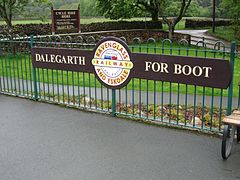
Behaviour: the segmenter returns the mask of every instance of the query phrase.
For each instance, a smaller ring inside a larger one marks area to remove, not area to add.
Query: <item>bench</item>
[[[237,137],[237,142],[240,142],[240,112],[239,110],[235,110],[231,115],[225,117],[222,121],[224,125],[223,131],[222,142],[222,157],[225,161],[230,156],[232,147],[234,143],[235,137]]]

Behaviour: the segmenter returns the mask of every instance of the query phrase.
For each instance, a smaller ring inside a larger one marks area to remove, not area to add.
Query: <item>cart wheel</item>
[[[236,127],[235,126],[225,125],[224,126],[223,132],[222,143],[222,158],[225,160],[230,156],[235,134]]]
[[[237,127],[237,142],[240,142],[240,127]]]

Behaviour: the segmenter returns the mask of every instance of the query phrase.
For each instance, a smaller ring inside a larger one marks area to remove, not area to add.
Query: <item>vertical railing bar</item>
[[[128,112],[128,89],[126,84],[125,89],[125,97],[126,109],[125,113],[127,116]]]
[[[17,56],[17,53],[13,55],[12,66],[13,66],[13,70],[14,84],[14,93],[17,94],[17,90],[16,77],[16,72],[15,68],[16,70],[15,65],[15,61],[16,57],[14,56]],[[18,52],[17,51],[15,45],[14,47],[14,51]]]
[[[178,82],[178,87],[177,100],[177,126],[179,122],[179,108],[180,104],[179,106],[180,96],[180,85]]]
[[[135,98],[134,97],[135,92],[134,94],[134,79],[132,79],[132,113],[133,117],[135,112],[134,111]]]
[[[91,77],[89,72],[88,75],[88,81],[89,93],[90,105],[89,103],[90,109],[92,108],[92,104],[91,99],[92,101],[91,88]]]
[[[43,97],[45,101],[46,99],[46,92],[45,89],[46,91],[45,86],[45,74],[44,76],[45,73],[43,68],[41,68],[42,70],[42,74],[43,88]]]
[[[202,118],[201,129],[205,128],[204,127],[204,123],[205,109],[205,85],[203,88],[202,102]]]
[[[26,85],[26,89],[27,93],[26,93],[28,97],[29,94],[28,89],[29,91],[28,84],[29,80],[28,79],[28,74],[27,65],[26,60],[27,62],[26,53],[25,47],[24,50],[24,54],[23,52],[24,56],[24,63],[25,73],[26,79],[25,77]],[[22,46],[24,47],[24,45]]]
[[[2,78],[1,78],[3,82],[3,91],[5,92],[6,91],[5,80],[4,66],[4,61],[6,54],[5,56],[6,51],[5,53],[4,51],[3,58],[1,58],[2,72]],[[4,45],[3,48],[5,49]],[[17,66],[17,68],[18,68],[18,67]]]
[[[188,108],[187,110],[188,106],[187,108],[188,104],[187,103],[188,99],[187,94],[188,96],[188,87],[186,83],[186,87],[184,88],[186,88],[185,93],[185,116],[184,120],[185,118],[184,123],[185,127],[186,125],[187,116],[187,112]]]
[[[56,79],[57,83],[56,81],[57,85],[57,95],[58,103],[60,103],[60,92],[59,79],[59,70],[56,70]]]
[[[81,94],[80,89],[80,72],[77,72],[78,86],[78,106],[80,107],[81,100],[80,97],[80,92]]]
[[[84,96],[83,94],[84,102],[84,110],[86,107],[86,95],[85,82],[85,74],[83,71],[83,90]]]
[[[172,84],[170,81],[169,86],[169,125],[171,123],[172,113]]]
[[[197,87],[198,86],[194,85],[194,107],[193,111],[194,109],[193,116],[193,120],[192,118],[193,123],[193,127],[197,126],[196,125],[195,119],[196,115],[196,95]]]
[[[75,92],[75,82],[74,78],[75,80],[74,76],[74,72],[72,70],[72,94],[73,92],[72,97],[73,105],[76,105],[76,101]]]
[[[10,61],[11,57],[11,48],[10,50],[11,46],[10,44],[8,55],[8,60],[9,74],[8,79],[9,77],[10,83],[10,88],[11,88],[9,92],[13,93],[13,88],[12,79],[12,75],[11,72],[12,74],[11,69],[11,59]],[[13,45],[13,42],[12,43]]]
[[[236,43],[234,40],[231,44],[230,60],[230,62],[232,69],[232,83],[231,81],[230,85],[228,89],[228,106],[227,115],[230,115],[232,110],[232,104],[233,90],[234,74],[234,69],[235,53]]]
[[[222,121],[222,112],[223,98],[223,89],[221,89],[220,98],[220,107],[219,112],[220,110],[219,115],[219,131],[221,131]]]
[[[7,84],[6,82],[7,86],[7,92],[9,92],[9,81],[8,68],[7,61],[9,54],[9,48],[10,44],[7,48],[7,56],[5,56],[5,61],[4,65],[5,63],[6,73],[6,78],[7,82],[6,80]]]
[[[116,115],[116,90],[114,89],[112,89],[112,106],[111,110],[112,108],[112,114],[111,112],[112,117],[115,117]]]
[[[119,98],[119,113],[121,114],[122,109],[122,105],[121,94],[121,89],[119,89],[118,93],[119,91],[119,96],[118,94]]]
[[[101,89],[101,93],[100,91],[101,95],[101,110],[103,110],[104,109],[103,104],[104,99],[103,96],[103,85],[102,84],[100,85]]]
[[[33,88],[35,81],[34,83],[33,76],[34,76],[33,73],[33,69],[31,61],[31,54],[28,53],[28,66],[29,72],[30,82],[30,86],[31,96],[34,97],[34,88]],[[29,52],[31,52],[31,46],[31,45],[27,47],[30,49]],[[31,43],[31,36],[30,38],[30,45]],[[33,40],[34,42],[34,37]],[[36,74],[36,69],[35,72]]]
[[[34,70],[37,70],[38,81],[38,85],[39,93],[38,94],[40,95],[38,95],[40,99],[42,98],[41,91],[41,86],[40,77],[41,79],[40,74],[40,69],[38,68]],[[33,73],[34,73],[34,72],[33,71]],[[35,86],[35,88],[36,88],[36,87]]]
[[[66,75],[67,77],[66,81],[68,82],[66,82],[67,88],[67,103],[70,104],[70,93],[69,80],[69,71],[66,71]]]
[[[163,112],[164,102],[164,98],[163,100],[164,96],[164,83],[162,80],[161,85],[161,120],[163,123]]]
[[[110,111],[110,107],[109,109],[110,104],[108,103],[110,103],[109,92],[109,88],[107,88],[107,98],[108,108],[108,112]]]
[[[24,75],[23,62],[23,58],[22,60],[23,56],[22,58],[22,53],[20,53],[20,60],[21,66],[20,64],[21,69],[21,73],[22,83],[22,95],[26,96],[25,95],[25,88],[24,79]]]
[[[95,108],[97,111],[98,107],[98,104],[97,103],[98,99],[97,94],[97,83],[96,78],[94,78],[94,82],[95,96],[95,102],[94,100],[95,104]]]
[[[51,72],[52,78],[52,83],[51,81],[52,85],[52,90],[53,98],[53,102],[55,102],[55,88],[54,75],[54,71],[52,68]]]
[[[156,82],[154,79],[154,94],[153,98],[154,102],[153,109],[153,119],[156,120],[156,97],[157,99],[156,94]]]
[[[64,81],[64,73],[62,69],[61,72],[61,79],[62,83],[61,81],[62,85],[62,93],[63,101],[63,105],[65,102],[65,94]]]
[[[48,101],[50,101],[50,91],[49,78],[49,69],[46,69],[47,76],[46,74],[47,78],[47,82],[48,96]]]
[[[148,114],[149,110],[149,106],[148,108],[149,104],[149,80],[146,80],[147,87],[146,92],[146,117],[148,120],[149,114],[149,112]]]
[[[141,115],[142,113],[141,114],[142,108],[141,95],[142,82],[140,78],[139,80],[139,117],[141,117]]]
[[[212,130],[213,122],[213,115],[214,101],[214,88],[212,88],[212,93],[211,106],[211,112],[210,125],[210,130]]]
[[[37,100],[38,99],[38,95],[37,82],[36,68],[34,66],[32,69],[33,73],[33,77],[34,89],[34,98],[33,96],[34,100]],[[30,38],[30,49],[32,49],[34,45],[34,39],[32,35]],[[40,87],[39,90],[40,92]]]

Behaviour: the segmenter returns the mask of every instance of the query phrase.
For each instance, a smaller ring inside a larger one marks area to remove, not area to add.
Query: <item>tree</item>
[[[157,21],[160,15],[162,17],[164,22],[168,25],[169,33],[169,38],[172,39],[173,37],[174,30],[176,25],[182,18],[186,12],[192,0],[97,0],[98,6],[100,9],[102,13],[104,13],[105,17],[110,17],[108,18],[114,19],[129,18],[136,14],[137,10],[137,9],[150,14],[152,18],[153,21]],[[171,18],[167,18],[170,14]]]
[[[0,3],[0,15],[9,27],[12,27],[12,18],[15,13],[20,13],[27,4],[31,2],[32,3],[36,3],[47,2],[47,0],[39,0],[35,1],[25,0],[1,0]]]
[[[106,17],[108,18],[117,20],[118,19],[125,19],[130,18],[136,15],[138,10],[137,10],[136,6],[133,5],[134,0],[97,0],[96,2],[98,10],[98,11]]]
[[[135,0],[135,3],[132,4],[137,7],[143,11],[145,11],[151,14],[152,21],[158,21],[160,10],[162,6],[163,2],[162,0]]]
[[[172,14],[172,17],[168,18],[167,15],[168,15],[168,11],[165,10],[167,9],[166,2],[164,6],[161,7],[163,8],[162,11],[163,12],[162,15],[163,21],[168,25],[169,35],[168,34],[169,39],[172,39],[173,37],[174,32],[176,24],[180,21],[186,12],[189,6],[190,6],[191,0],[180,0],[176,1],[171,1],[177,4],[177,10],[175,14]]]
[[[12,18],[14,11],[16,11],[18,9],[22,9],[28,2],[28,0],[2,0],[0,3],[0,15],[10,28],[11,26],[12,28]]]
[[[144,11],[150,14],[152,18],[153,22],[158,20],[159,12],[159,0],[97,0],[97,6],[99,10],[104,16],[109,18],[112,19],[124,19],[134,17],[132,16],[144,15]]]

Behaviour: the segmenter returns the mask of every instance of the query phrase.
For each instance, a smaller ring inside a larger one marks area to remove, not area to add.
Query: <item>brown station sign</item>
[[[127,45],[120,39],[112,37],[108,37],[100,41],[96,46],[93,51],[75,49],[57,48],[42,48],[36,47],[32,49],[32,62],[34,67],[39,68],[43,68],[64,70],[73,71],[94,73],[100,82],[101,82],[107,87],[114,89],[122,88],[127,85],[131,78],[139,78],[151,80],[157,80],[171,82],[201,86],[220,88],[228,88],[229,85],[232,79],[232,70],[229,61],[225,60],[193,57],[178,56],[151,54],[135,53],[131,53]]]

